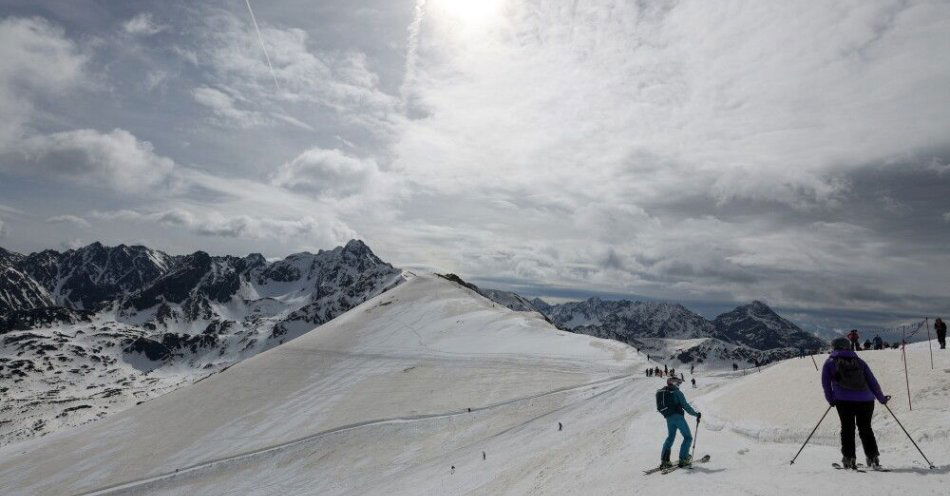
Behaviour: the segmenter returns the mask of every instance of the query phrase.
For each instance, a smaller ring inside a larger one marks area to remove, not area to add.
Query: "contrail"
[[[278,90],[281,90],[273,67],[267,51],[255,16],[251,7],[250,0],[245,0],[249,12],[264,54],[275,84]]]
[[[409,86],[414,81],[417,58],[417,53],[421,28],[425,15],[425,10],[426,0],[417,0],[414,9],[414,17],[412,22],[408,28],[408,38],[404,81],[400,89],[403,105],[407,105]]]

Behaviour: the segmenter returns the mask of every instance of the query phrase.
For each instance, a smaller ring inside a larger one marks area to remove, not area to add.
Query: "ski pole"
[[[827,415],[830,411],[833,405],[829,405],[829,406],[824,413],[818,423],[813,430],[806,439],[802,446],[796,454],[794,458],[790,461],[790,465],[793,464],[809,441],[813,435],[817,430]]]
[[[699,425],[701,416],[701,412],[696,418],[696,429],[695,427],[696,432],[694,438],[690,458],[693,458],[695,451],[696,445],[698,441]]]
[[[934,369],[934,365],[932,347],[932,343],[930,335],[930,333],[929,318],[925,318],[925,325],[927,329],[928,335],[928,345],[930,352],[930,357],[932,371]]]
[[[893,412],[885,402],[884,404],[885,408],[890,412],[892,416],[901,428],[905,434],[910,439],[912,443],[928,464],[930,469],[935,469],[935,467],[930,461],[924,454],[917,444],[910,435]]]

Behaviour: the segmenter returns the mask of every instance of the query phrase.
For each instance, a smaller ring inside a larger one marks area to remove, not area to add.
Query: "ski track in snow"
[[[204,472],[210,469],[217,469],[221,464],[236,463],[246,463],[267,455],[273,455],[326,436],[364,427],[422,421],[465,415],[486,411],[520,402],[528,401],[562,393],[586,389],[630,378],[630,374],[600,380],[575,386],[561,388],[546,392],[505,401],[486,406],[473,408],[462,411],[400,417],[366,421],[334,428],[291,441],[253,451],[207,461],[148,478],[128,482],[80,494],[79,496],[101,496],[115,494],[134,489],[141,489],[152,483],[180,477],[185,478],[195,472]],[[613,390],[609,389],[597,395]]]

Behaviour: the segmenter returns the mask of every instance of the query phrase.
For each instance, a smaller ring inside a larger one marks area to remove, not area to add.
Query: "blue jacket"
[[[668,385],[660,390],[661,391],[665,390],[670,392],[670,408],[664,412],[660,412],[667,418],[673,415],[681,415],[685,412],[693,416],[697,416],[697,413],[687,401],[684,394],[677,388],[673,386]]]
[[[846,350],[839,350],[833,352],[823,366],[822,375],[822,384],[825,397],[830,405],[838,401],[872,401],[876,398],[880,403],[885,403],[885,397],[877,380],[868,366],[854,351]],[[841,357],[858,358],[863,370],[869,389],[862,391],[850,390],[842,387],[833,379],[836,372],[835,359]]]

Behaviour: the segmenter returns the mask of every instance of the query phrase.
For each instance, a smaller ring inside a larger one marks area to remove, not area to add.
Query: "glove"
[[[884,401],[882,401],[882,404],[886,404],[885,405],[890,401],[891,397],[890,395],[885,395],[884,397]]]
[[[830,407],[835,407],[836,405],[834,401],[830,401],[829,404]]]
[[[700,420],[702,416],[701,412],[697,412],[697,416],[696,414],[697,420]]]

